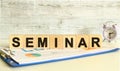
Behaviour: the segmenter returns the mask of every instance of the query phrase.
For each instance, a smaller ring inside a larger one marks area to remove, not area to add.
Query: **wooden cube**
[[[24,47],[23,43],[24,45],[24,35],[10,35],[9,42],[9,47],[11,48],[15,47],[16,48],[23,48]]]
[[[36,35],[26,34],[28,35],[24,35],[22,42],[23,40],[23,44],[24,48],[37,48],[37,43],[38,45],[37,40],[38,40]]]
[[[63,35],[50,35],[49,40],[49,46],[51,49],[55,48],[62,49],[63,47]]]
[[[93,34],[91,35],[90,36],[90,47],[88,48],[98,48],[102,47],[102,36],[101,35]]]
[[[36,39],[37,43],[37,47],[40,48],[49,48],[49,35],[36,35],[37,41]]]
[[[89,39],[89,35],[76,35],[76,45],[75,43],[76,46],[74,47],[78,48],[87,49],[90,45]]]
[[[75,48],[75,44],[76,36],[74,35],[64,35],[63,38],[63,47],[66,48]]]

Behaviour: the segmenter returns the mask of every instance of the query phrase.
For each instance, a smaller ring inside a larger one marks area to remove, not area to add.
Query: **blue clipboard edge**
[[[95,53],[86,54],[75,56],[63,58],[50,60],[46,61],[38,62],[25,64],[19,64],[14,61],[15,60],[8,58],[10,59],[5,59],[4,57],[0,56],[2,60],[8,64],[9,66],[14,67],[19,67],[32,65],[41,64],[49,63],[53,62],[62,61],[73,59],[86,57],[91,56],[103,54],[108,53],[114,52],[120,50],[120,48],[114,48],[116,49],[106,50],[108,51],[103,51]]]

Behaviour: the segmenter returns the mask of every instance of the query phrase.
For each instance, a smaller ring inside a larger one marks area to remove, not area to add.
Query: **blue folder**
[[[115,48],[113,49],[109,49],[111,50],[104,51],[93,53],[86,54],[74,56],[63,58],[53,59],[39,62],[31,63],[24,64],[20,64],[15,61],[11,58],[10,57],[6,58],[1,55],[0,54],[1,59],[9,65],[13,67],[17,67],[26,66],[40,64],[49,63],[53,62],[62,61],[73,59],[87,57],[97,55],[108,53],[114,52],[119,50],[119,48]]]

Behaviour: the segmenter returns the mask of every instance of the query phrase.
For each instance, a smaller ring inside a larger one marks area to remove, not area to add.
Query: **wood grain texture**
[[[92,0],[90,1],[86,0],[59,0],[61,1],[55,0],[14,0],[0,0],[0,46],[8,46],[8,38],[10,34],[102,34],[103,29],[102,28],[103,24],[107,21],[114,21],[117,25],[117,30],[120,30],[120,1],[118,0],[100,0],[96,1]],[[118,37],[117,35],[116,42],[120,37],[120,32],[118,32]]]

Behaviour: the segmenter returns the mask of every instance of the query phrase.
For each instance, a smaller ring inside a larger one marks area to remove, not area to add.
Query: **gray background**
[[[117,42],[120,38],[120,32],[119,34],[120,26],[120,1],[118,0],[99,0],[95,1],[91,0],[52,0],[0,0],[0,45],[1,47],[8,46],[9,35],[12,34],[101,34],[102,36],[102,31],[103,31],[102,27],[105,22],[108,21],[113,21],[113,22],[118,25],[116,26],[118,33],[118,35],[114,42]]]

